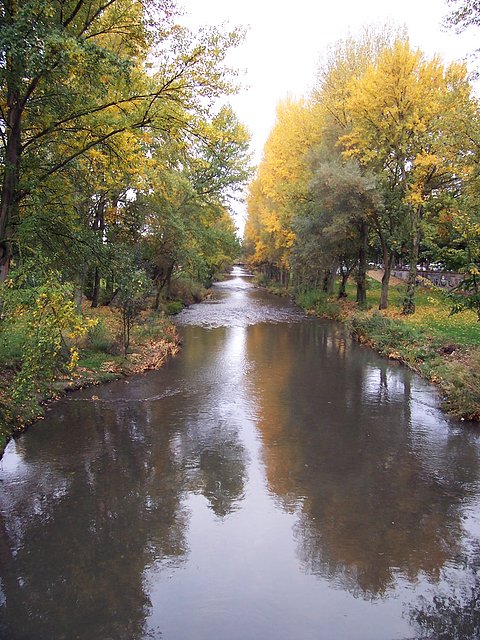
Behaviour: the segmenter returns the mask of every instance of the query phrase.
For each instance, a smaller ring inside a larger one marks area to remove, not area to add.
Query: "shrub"
[[[341,304],[335,299],[330,298],[326,293],[318,289],[300,289],[295,292],[294,299],[296,303],[306,311],[313,313],[325,318],[338,319],[341,317]]]
[[[91,351],[96,352],[112,353],[116,352],[116,339],[106,324],[103,318],[100,318],[97,324],[90,329],[87,335],[85,343],[85,347]]]
[[[183,303],[179,300],[172,300],[166,304],[166,313],[169,315],[175,315],[182,311],[183,307]]]
[[[182,275],[172,280],[170,290],[170,294],[174,301],[180,301],[184,304],[190,304],[194,302],[198,302],[205,298],[206,290],[199,282],[195,281],[185,274]]]
[[[16,358],[15,352],[21,352],[21,356],[15,364],[17,371],[10,388],[10,395],[13,409],[27,419],[37,410],[37,394],[49,389],[56,375],[61,371],[72,371],[78,361],[78,352],[75,346],[71,346],[76,338],[87,333],[95,321],[84,317],[77,312],[73,301],[71,287],[61,281],[60,275],[52,270],[34,272],[35,264],[26,264],[21,268],[11,272],[11,277],[2,285],[3,311],[4,315],[2,333],[5,334],[5,327],[13,327],[14,342],[3,340],[5,357]]]

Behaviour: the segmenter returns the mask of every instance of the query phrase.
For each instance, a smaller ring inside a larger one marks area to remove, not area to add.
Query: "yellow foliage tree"
[[[286,284],[288,277],[290,250],[295,240],[295,234],[291,224],[296,210],[307,198],[310,175],[308,153],[320,140],[321,135],[319,122],[312,101],[296,100],[289,97],[278,105],[276,122],[264,147],[264,154],[255,179],[250,186],[247,202],[248,208],[248,219],[245,232],[245,243],[251,264],[268,266],[270,276],[276,277]]]
[[[352,79],[347,106],[351,121],[351,129],[340,138],[347,157],[355,157],[380,176],[397,212],[404,212],[410,241],[410,275],[403,309],[405,314],[415,311],[414,297],[421,232],[422,217],[431,200],[436,198],[441,191],[455,187],[457,181],[467,170],[463,142],[459,138],[458,133],[464,113],[473,106],[464,67],[455,63],[445,68],[437,57],[427,61],[421,52],[410,47],[408,40],[398,39],[393,45],[381,52],[375,65],[370,65],[361,77]]]

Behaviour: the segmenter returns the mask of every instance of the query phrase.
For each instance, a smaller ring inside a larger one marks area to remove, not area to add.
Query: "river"
[[[480,436],[476,429],[450,421],[440,411],[435,390],[402,366],[386,361],[350,339],[340,325],[307,317],[287,301],[253,287],[249,277],[238,267],[229,279],[214,286],[214,299],[182,311],[177,320],[183,343],[182,353],[158,371],[74,393],[52,406],[45,418],[9,444],[0,465],[0,638],[11,640],[334,640],[474,639],[479,637],[480,553]]]

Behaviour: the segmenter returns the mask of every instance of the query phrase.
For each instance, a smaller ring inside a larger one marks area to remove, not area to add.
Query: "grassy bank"
[[[389,295],[389,309],[381,312],[377,310],[381,284],[370,278],[368,293],[368,311],[359,311],[351,301],[355,299],[354,285],[347,286],[347,301],[338,300],[318,291],[306,290],[296,292],[294,296],[296,303],[310,313],[345,322],[353,335],[359,342],[369,345],[383,356],[402,362],[425,378],[438,386],[443,399],[443,407],[450,415],[467,420],[480,421],[480,325],[474,312],[463,312],[454,316],[450,315],[451,302],[441,290],[419,287],[416,300],[417,306],[416,313],[410,316],[401,315],[400,309],[405,289],[403,285],[392,286]]]
[[[130,344],[126,356],[122,344],[122,314],[120,309],[113,307],[100,307],[92,310],[86,303],[82,313],[92,321],[88,333],[68,342],[69,349],[73,346],[78,354],[78,360],[74,369],[65,365],[66,357],[56,368],[49,377],[36,380],[34,393],[25,394],[20,401],[15,398],[19,372],[22,365],[22,330],[6,332],[0,336],[0,455],[11,436],[20,433],[31,423],[42,418],[46,405],[70,391],[158,368],[179,349],[178,335],[169,315],[182,309],[182,301],[166,302],[161,311],[144,310],[139,313],[131,329]]]

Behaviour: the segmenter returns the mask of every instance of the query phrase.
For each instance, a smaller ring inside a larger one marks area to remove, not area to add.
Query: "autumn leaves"
[[[289,281],[297,285],[329,288],[333,274],[356,274],[359,291],[356,299],[362,304],[362,290],[368,253],[380,257],[386,269],[379,306],[386,307],[390,269],[400,259],[410,264],[411,276],[403,307],[404,313],[413,313],[417,264],[422,250],[429,259],[443,257],[447,248],[457,249],[456,260],[468,264],[466,246],[454,224],[458,216],[476,216],[473,204],[478,198],[477,179],[478,142],[480,138],[478,103],[472,95],[464,66],[456,63],[446,66],[438,58],[428,59],[418,50],[413,49],[404,33],[367,34],[338,43],[321,65],[315,89],[309,97],[298,102],[289,100],[279,106],[276,124],[265,147],[263,160],[250,190],[246,242],[251,262],[259,267],[270,265],[288,272]],[[443,222],[447,216],[450,221],[447,236]]]

